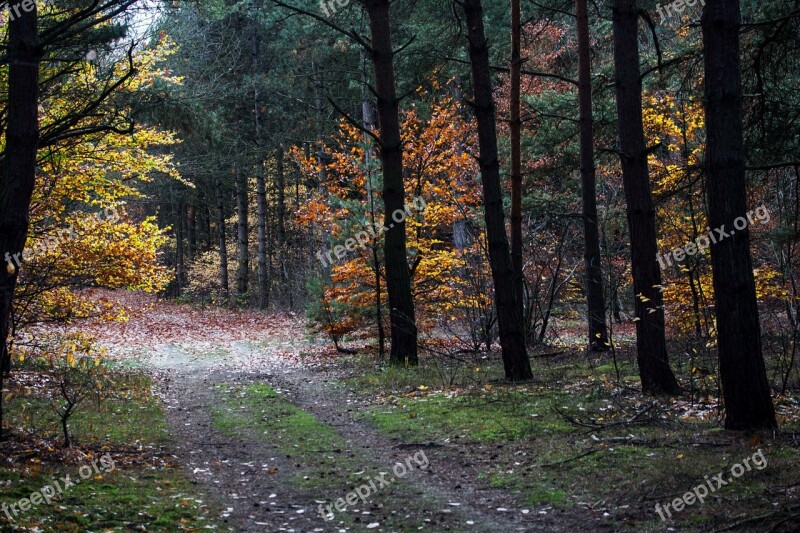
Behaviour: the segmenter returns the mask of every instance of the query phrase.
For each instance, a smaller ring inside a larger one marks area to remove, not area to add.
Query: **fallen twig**
[[[581,458],[604,450],[600,449],[592,449],[575,456],[555,463],[551,463],[540,465],[541,468],[546,468],[555,466],[559,466],[567,463]]]

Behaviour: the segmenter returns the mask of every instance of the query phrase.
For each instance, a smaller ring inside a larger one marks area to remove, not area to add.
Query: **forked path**
[[[152,371],[166,407],[169,426],[175,443],[172,452],[186,468],[188,474],[221,509],[220,522],[232,531],[569,531],[602,529],[602,520],[586,515],[521,507],[504,491],[480,486],[479,471],[453,444],[403,443],[384,436],[356,418],[365,401],[341,386],[336,372],[302,361],[298,354],[319,349],[305,334],[300,319],[211,310],[200,310],[159,303],[114,332],[104,332],[105,341],[112,349],[113,357],[129,360]],[[268,431],[254,433],[250,427],[217,429],[212,416],[226,405],[225,392],[253,384],[269,385],[279,392],[281,399],[299,407],[336,432],[347,445],[335,452],[348,459],[326,475],[336,477],[340,491],[322,496],[311,496],[306,466],[318,460],[314,453],[292,454],[276,448]],[[353,479],[375,478],[422,449],[428,462],[426,469],[415,468],[397,482],[399,490],[381,489],[378,484],[364,505],[361,501],[329,522],[318,514],[319,504],[345,497],[355,486]]]

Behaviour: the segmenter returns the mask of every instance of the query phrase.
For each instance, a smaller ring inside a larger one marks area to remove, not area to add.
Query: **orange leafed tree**
[[[475,256],[479,256],[482,239],[477,215],[481,199],[469,123],[464,120],[457,105],[449,98],[437,98],[424,109],[410,108],[402,114],[406,197],[412,199],[405,213],[408,236],[409,264],[421,331],[429,329],[437,320],[479,296],[469,296],[464,289],[464,279]],[[372,309],[376,287],[375,268],[383,275],[381,227],[383,216],[380,198],[381,176],[373,154],[374,146],[365,140],[364,132],[342,120],[338,138],[326,150],[328,158],[324,175],[327,179],[312,193],[312,197],[296,214],[299,224],[315,228],[329,253],[320,253],[316,256],[330,271],[330,278],[319,295],[325,309],[337,309],[336,318],[323,325],[329,333],[337,335],[364,326],[375,316]],[[321,174],[318,159],[304,155],[300,149],[294,149],[293,155],[306,175],[316,177]],[[466,224],[475,230],[468,246],[456,246],[453,241],[454,225]],[[360,237],[366,243],[338,258],[348,241]],[[386,291],[382,282],[379,290]]]

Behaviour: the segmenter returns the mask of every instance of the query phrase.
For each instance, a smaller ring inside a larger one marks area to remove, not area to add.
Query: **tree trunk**
[[[227,298],[229,294],[228,263],[227,238],[225,224],[225,215],[224,198],[221,181],[218,180],[216,184],[216,197],[218,214],[217,229],[219,245],[220,267],[220,282],[221,296]]]
[[[721,380],[726,410],[725,427],[732,430],[771,429],[777,426],[763,359],[760,326],[750,252],[749,227],[732,229],[735,218],[746,216],[746,186],[743,150],[742,97],[740,65],[740,5],[738,0],[708,0],[702,19],[705,71],[706,165],[706,189],[711,230],[719,229],[731,235],[714,242],[710,247],[716,310]]]
[[[186,284],[185,259],[185,254],[184,231],[186,223],[186,211],[184,201],[179,201],[177,206],[176,237],[176,289],[175,296],[179,296]]]
[[[202,210],[203,214],[202,219],[204,230],[204,251],[209,251],[212,247],[212,234],[211,223],[213,216],[211,210],[211,205],[205,204]]]
[[[381,265],[377,248],[374,242],[370,246],[372,254],[375,285],[375,316],[378,339],[378,360],[382,361],[385,354],[385,333],[383,321],[383,316],[381,286]],[[362,125],[365,130],[372,131],[376,128],[375,108],[368,97],[369,81],[366,67],[367,55],[366,50],[362,50],[361,58],[362,68],[361,84],[362,94],[361,108],[362,112]],[[371,136],[364,132],[363,137],[366,148],[364,164],[367,177],[367,191],[370,209],[370,222],[374,228],[376,219],[375,212],[374,190],[372,183],[373,170],[372,166],[374,153]]]
[[[522,213],[521,209],[522,197],[521,144],[521,12],[520,0],[511,0],[512,32],[512,53],[510,69],[511,78],[510,97],[511,173],[511,190],[512,194],[511,209],[511,253],[514,281],[514,286],[519,316],[524,318],[524,285],[522,235]]]
[[[3,255],[3,265],[0,269],[0,372],[7,374],[10,370],[10,356],[7,343],[11,327],[13,299],[30,221],[29,209],[35,182],[36,159],[39,137],[38,108],[38,76],[41,51],[39,47],[37,29],[37,12],[34,4],[31,10],[24,10],[10,21],[8,29],[8,98],[5,147],[1,160],[5,167],[5,179],[0,182],[0,251]]]
[[[238,258],[237,281],[237,294],[242,295],[248,291],[249,263],[249,239],[248,216],[248,186],[246,174],[237,167],[235,171],[237,210],[237,248]]]
[[[500,339],[506,378],[513,381],[532,379],[532,373],[525,346],[523,324],[515,294],[512,262],[505,227],[499,169],[495,112],[492,89],[488,46],[484,30],[482,5],[480,0],[465,0],[463,4],[467,23],[474,94],[474,105],[477,122],[480,151],[479,162],[482,176],[486,227],[491,267],[494,284]]]
[[[634,288],[637,342],[637,357],[643,392],[651,394],[678,394],[680,389],[669,365],[666,344],[660,270],[656,258],[657,248],[654,205],[651,192],[642,120],[642,107],[638,39],[638,16],[635,0],[615,0],[613,12],[614,53],[619,136],[624,187],[631,244],[632,275]]]
[[[587,0],[576,0],[576,8],[579,72],[579,86],[578,91],[580,115],[580,161],[584,239],[585,286],[587,306],[587,316],[590,350],[605,351],[608,346],[608,337],[605,316],[605,304],[603,286],[602,263],[596,199],[596,182],[594,152],[591,70],[591,60]]]
[[[188,215],[187,238],[188,240],[187,255],[189,262],[193,261],[197,253],[197,210],[195,201],[193,200],[188,207]]]
[[[384,226],[388,228],[385,235],[385,254],[387,289],[390,309],[391,341],[390,362],[394,365],[414,365],[418,364],[417,343],[417,330],[414,305],[411,289],[411,280],[407,257],[405,225],[404,217],[397,221],[393,220],[393,215],[404,211],[403,157],[400,131],[399,104],[396,92],[388,0],[363,0],[368,14],[372,40],[370,53],[374,68],[380,129],[380,151],[383,173]]]
[[[29,209],[35,182],[36,159],[39,137],[38,108],[38,76],[41,53],[38,42],[36,5],[30,11],[22,10],[21,15],[9,21],[7,49],[9,59],[8,80],[8,110],[6,126],[6,144],[3,156],[5,179],[0,182],[0,253],[4,254],[4,263],[0,271],[0,440],[4,440],[2,395],[5,375],[10,372],[11,366],[8,339],[11,327],[13,299],[30,221]]]
[[[279,146],[276,151],[277,178],[276,188],[277,186],[277,223],[278,241],[279,249],[282,249],[286,240],[285,227],[285,168],[284,159],[285,159],[283,146]]]
[[[257,174],[257,184],[258,248],[258,304],[261,309],[267,309],[269,301],[269,280],[267,268],[267,205],[265,178],[262,171]]]

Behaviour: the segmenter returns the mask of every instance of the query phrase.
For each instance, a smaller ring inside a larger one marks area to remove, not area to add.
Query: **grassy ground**
[[[714,399],[697,392],[672,400],[644,398],[635,389],[635,367],[630,363],[588,362],[584,355],[570,354],[537,363],[535,383],[516,386],[502,384],[500,366],[480,361],[461,365],[428,363],[414,370],[394,369],[375,371],[371,361],[353,360],[353,377],[342,384],[368,397],[381,398],[362,417],[380,430],[405,441],[442,443],[476,467],[477,477],[485,484],[514,492],[520,503],[546,510],[570,509],[578,506],[600,512],[618,527],[655,532],[670,527],[692,530],[709,530],[735,525],[736,529],[771,530],[800,517],[800,449],[796,435],[800,428],[788,409],[781,409],[782,433],[776,436],[730,433],[720,429]],[[703,503],[695,501],[680,511],[664,507],[720,472],[731,481],[718,489],[716,481]],[[752,467],[734,480],[731,468],[747,459]],[[762,450],[766,466],[757,469],[753,454]],[[779,398],[777,404],[796,406],[798,397]],[[658,503],[665,520],[655,510]],[[618,368],[622,382],[616,381]]]
[[[76,443],[71,449],[60,449],[62,436],[58,418],[52,406],[52,384],[44,374],[23,371],[16,373],[10,388],[12,398],[7,404],[6,415],[15,437],[0,445],[4,460],[0,462],[0,504],[8,506],[8,515],[0,512],[0,529],[23,531],[95,531],[122,530],[170,531],[213,526],[215,515],[161,447],[170,442],[161,403],[151,394],[151,381],[139,372],[113,372],[108,376],[115,382],[114,393],[101,402],[85,400],[70,420],[70,431]],[[14,513],[11,507],[48,486],[55,487],[57,481],[64,491],[49,503],[45,501],[25,512]],[[81,479],[81,467],[94,463],[100,466],[90,475],[83,469],[86,479]],[[75,484],[69,487],[61,480],[68,475]],[[111,457],[112,465],[109,461],[98,463],[101,456]]]

